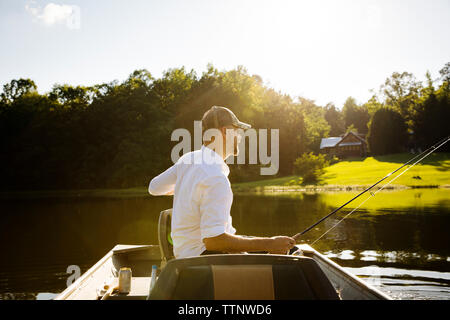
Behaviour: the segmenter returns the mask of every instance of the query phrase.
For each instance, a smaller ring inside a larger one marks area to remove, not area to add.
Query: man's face
[[[236,156],[239,154],[239,144],[242,138],[242,133],[243,130],[237,127],[231,126],[226,126],[228,127],[224,127],[224,129],[222,132],[224,140],[224,144],[226,155],[229,156],[231,155]]]

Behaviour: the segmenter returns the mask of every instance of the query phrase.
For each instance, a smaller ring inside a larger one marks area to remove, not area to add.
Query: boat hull
[[[118,270],[122,267],[131,267],[133,275],[132,284],[132,291],[128,294],[111,294],[107,299],[146,299],[149,292],[151,277],[152,266],[155,265],[158,267],[157,277],[161,270],[161,258],[159,246],[149,245],[117,245],[70,286],[55,298],[57,300],[98,300],[103,292],[98,288],[111,288],[117,285]],[[347,271],[308,245],[297,245],[299,250],[293,255],[309,257],[315,261],[343,300],[381,300],[390,299],[390,297]]]

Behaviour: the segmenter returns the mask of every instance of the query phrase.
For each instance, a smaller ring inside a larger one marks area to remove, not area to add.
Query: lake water
[[[69,274],[65,272],[70,265],[78,265],[83,273],[117,244],[157,244],[157,224],[159,212],[172,206],[170,197],[149,197],[108,199],[104,198],[3,200],[0,205],[2,221],[0,225],[0,299],[50,299],[66,288],[66,284]],[[340,265],[397,299],[450,299],[450,189],[416,189],[379,193],[314,244],[314,248],[325,254]],[[233,224],[240,234],[258,236],[291,235],[301,231],[352,197],[355,193],[323,193],[319,194],[283,193],[261,195],[253,194],[235,195],[232,210]],[[357,201],[346,209],[319,225],[304,236],[303,241],[310,244],[335,224],[360,202]]]

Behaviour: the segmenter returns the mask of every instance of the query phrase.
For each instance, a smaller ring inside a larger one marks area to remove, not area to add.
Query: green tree
[[[330,130],[329,135],[332,136],[338,136],[344,133],[345,129],[345,125],[342,113],[336,108],[334,104],[329,103],[325,107],[325,111],[324,115],[325,119],[330,126]]]
[[[309,153],[305,153],[300,157],[295,160],[294,165],[294,174],[299,175],[303,178],[302,183],[312,183],[317,182],[319,177],[324,173],[324,168],[329,165],[329,162],[324,154],[320,154],[316,155],[311,152]]]
[[[450,92],[448,89],[448,83],[444,81],[439,89],[435,92],[432,82],[429,82],[428,87],[423,90],[423,94],[416,107],[412,117],[413,123],[413,129],[415,140],[415,145],[424,149],[429,147],[450,134],[450,131],[448,125],[448,119],[450,119]],[[449,146],[446,145],[438,151],[446,151],[450,150]]]
[[[3,87],[3,92],[0,96],[3,103],[9,104],[23,96],[30,93],[36,92],[37,88],[36,84],[30,79],[21,79],[23,78],[17,80],[13,80],[9,83],[5,84]]]
[[[448,62],[439,72],[441,76],[440,79],[442,80],[442,84],[441,88],[446,91],[449,91],[450,89],[450,62]]]
[[[279,129],[279,137],[280,175],[291,174],[293,167],[293,161],[307,150],[308,131],[303,111],[296,103],[295,105],[289,96],[279,94],[271,89],[265,91],[264,99],[265,103],[263,112],[264,122],[260,122],[261,128],[275,129]]]
[[[441,71],[441,85],[436,88],[429,74],[427,87],[420,87],[407,109],[398,102],[411,97],[408,92],[415,92],[407,74],[389,82],[385,88],[390,95],[383,96],[385,100],[375,96],[361,107],[350,97],[341,112],[330,104],[323,108],[303,97],[295,101],[289,96],[266,86],[261,76],[249,74],[243,66],[227,71],[218,71],[211,63],[200,77],[184,68],[169,69],[156,79],[146,69],[134,70],[123,83],[116,80],[87,87],[56,84],[48,94],[39,94],[33,81],[29,79],[13,80],[4,86],[0,101],[0,164],[0,188],[4,190],[23,189],[108,188],[131,187],[147,185],[149,179],[171,165],[170,152],[175,142],[170,141],[171,131],[181,127],[193,131],[193,120],[200,120],[204,112],[214,104],[230,107],[237,116],[257,129],[279,129],[280,176],[293,173],[295,160],[312,151],[317,152],[322,138],[343,133],[347,127],[363,133],[367,130],[368,115],[372,116],[370,137],[374,151],[379,143],[379,153],[399,151],[406,144],[401,141],[395,144],[399,149],[389,146],[396,139],[403,136],[402,124],[406,116],[410,120],[417,145],[426,147],[448,133],[446,121],[449,117],[448,63]],[[232,165],[230,180],[235,181],[260,179],[259,165]],[[401,121],[398,116],[401,110],[407,110]]]
[[[385,106],[382,102],[381,103],[376,95],[374,95],[364,104],[364,108],[367,109],[369,116],[369,118],[372,118],[376,111]]]
[[[395,72],[390,77],[386,79],[384,84],[380,88],[381,93],[384,98],[384,104],[392,107],[400,113],[409,127],[411,127],[412,123],[411,115],[412,115],[419,93],[422,87],[422,83],[416,80],[413,74],[406,72],[401,73]]]
[[[58,104],[67,108],[71,108],[75,109],[78,108],[82,109],[87,107],[92,101],[96,93],[95,88],[79,86],[75,87],[65,84],[63,85],[54,85],[52,91],[48,95],[49,99],[58,103]]]
[[[366,134],[368,131],[368,123],[370,119],[368,111],[366,105],[360,106],[357,104],[355,99],[351,97],[348,97],[343,107],[342,112],[344,119],[345,127],[346,129],[353,125],[357,129],[359,133]]]
[[[405,150],[407,141],[407,128],[403,118],[400,113],[390,108],[382,108],[376,111],[371,122],[367,139],[370,152],[374,155],[381,155],[401,152]]]
[[[318,152],[319,150],[321,139],[328,136],[330,131],[330,126],[325,118],[325,112],[324,108],[318,106],[311,100],[305,98],[299,97],[299,101],[298,106],[302,112],[304,116],[304,120],[306,132],[306,147],[308,151]]]

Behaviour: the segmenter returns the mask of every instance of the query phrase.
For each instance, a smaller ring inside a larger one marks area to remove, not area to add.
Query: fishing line
[[[336,213],[344,207],[364,194],[386,179],[406,166],[410,163],[418,158],[421,158],[408,168],[408,170],[429,155],[442,146],[450,140],[450,136],[443,139],[418,155],[414,157],[401,166],[395,170],[391,172],[381,179],[342,205],[334,210],[330,213],[303,231],[293,236],[294,239],[296,240],[302,235],[309,231],[317,225],[332,215]],[[388,182],[392,183],[396,178]],[[401,173],[398,177],[406,171]],[[388,185],[387,183],[383,188]],[[373,195],[375,193],[370,193]]]
[[[406,172],[417,164],[440,147],[446,143],[450,140],[450,137],[448,137],[444,139],[445,141],[440,144],[436,147],[435,148],[431,147],[432,150],[430,151],[414,163],[404,170],[402,172],[385,184],[375,192],[373,193],[371,192],[369,196],[362,202],[356,207],[346,215],[333,226],[330,228],[318,238],[311,243],[312,246],[314,244],[333,229],[345,219],[358,209],[371,198],[375,196],[378,192],[382,190],[396,180]]]

